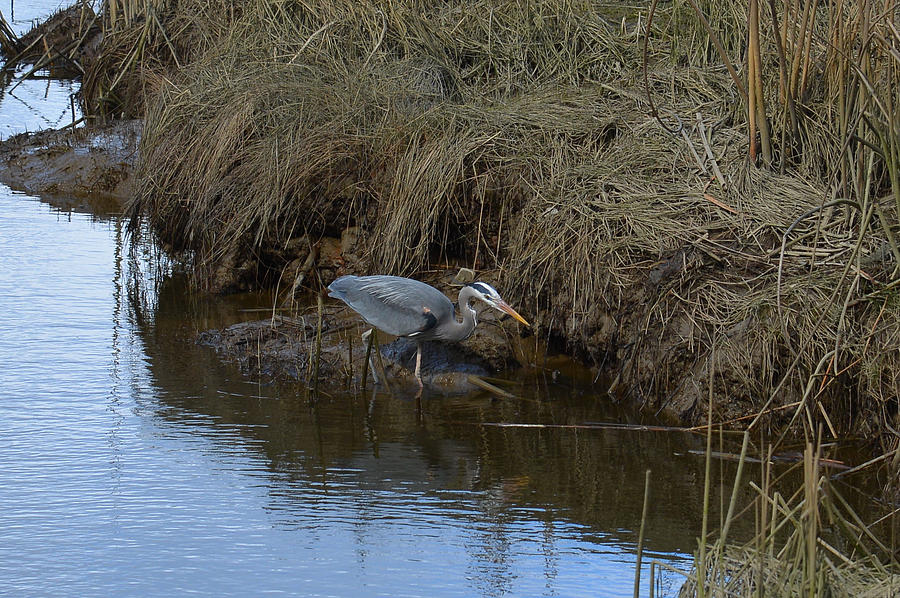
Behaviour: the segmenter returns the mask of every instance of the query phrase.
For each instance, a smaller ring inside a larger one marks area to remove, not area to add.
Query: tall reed
[[[784,481],[790,472],[781,472],[776,480],[770,452],[763,455],[760,482],[750,481],[751,496],[748,504],[739,504],[739,497],[744,489],[742,473],[746,465],[749,434],[745,434],[727,512],[717,538],[695,556],[694,565],[678,595],[684,598],[695,596],[761,597],[802,596],[810,597],[827,596],[854,598],[893,595],[900,587],[900,565],[893,551],[853,509],[834,484],[823,464],[821,443],[807,442],[800,465],[800,487],[787,487]],[[752,536],[736,542],[729,535],[729,529],[739,517],[753,517],[755,524]],[[664,564],[656,562],[654,569],[667,569]]]

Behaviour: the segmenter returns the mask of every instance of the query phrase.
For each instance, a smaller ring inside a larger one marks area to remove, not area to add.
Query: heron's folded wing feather
[[[427,297],[418,292],[422,289],[417,286],[408,286],[401,284],[387,284],[383,281],[375,280],[361,284],[355,292],[347,293],[347,303],[359,313],[368,322],[390,334],[401,336],[416,336],[424,334],[436,326],[438,321],[429,302],[433,302],[437,297]],[[435,290],[443,301],[450,302],[444,295]]]

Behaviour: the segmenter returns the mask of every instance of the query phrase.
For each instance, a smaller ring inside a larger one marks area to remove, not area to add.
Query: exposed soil
[[[0,143],[0,181],[14,189],[41,196],[66,196],[80,198],[106,198],[123,202],[130,196],[141,131],[141,121],[116,121],[107,126],[58,131],[54,130],[16,135]]]

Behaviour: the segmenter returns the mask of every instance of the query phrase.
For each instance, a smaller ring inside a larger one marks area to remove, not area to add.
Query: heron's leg
[[[417,342],[417,352],[415,374],[420,389],[422,389],[424,386],[421,375],[421,362],[422,358],[423,346],[421,342]]]
[[[362,342],[367,345],[367,350],[368,366],[371,371],[375,384],[380,383],[377,372],[371,353],[374,338],[370,338],[375,331],[373,327],[361,334]]]

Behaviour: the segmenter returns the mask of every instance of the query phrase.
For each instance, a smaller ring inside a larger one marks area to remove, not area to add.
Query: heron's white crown
[[[493,287],[486,283],[480,281],[471,283],[468,286],[472,287],[477,292],[478,298],[493,306],[498,301],[502,300],[498,292]]]

